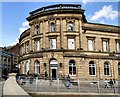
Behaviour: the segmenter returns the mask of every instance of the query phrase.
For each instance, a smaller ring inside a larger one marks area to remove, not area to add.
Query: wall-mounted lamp
[[[60,67],[62,67],[62,63],[60,63]]]
[[[44,67],[46,67],[46,63],[44,63]]]

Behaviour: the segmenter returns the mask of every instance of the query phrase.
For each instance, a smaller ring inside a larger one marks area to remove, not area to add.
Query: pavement
[[[3,86],[4,82],[2,81],[0,81],[0,97],[2,97],[3,91]]]
[[[100,86],[98,90],[98,85],[97,83],[95,84],[88,82],[80,82],[80,87],[77,86],[79,85],[72,85],[71,83],[69,90],[61,80],[59,81],[59,85],[57,81],[58,80],[53,80],[52,82],[48,80],[38,80],[37,84],[34,80],[33,84],[26,83],[26,84],[20,86],[25,90],[25,91],[29,93],[32,92],[58,92],[73,93],[100,93],[98,92],[103,93],[110,93],[115,94],[113,93],[118,93],[118,89],[117,84],[115,90],[114,88],[110,88],[109,86],[109,88],[105,88],[104,83],[102,83],[101,81]]]

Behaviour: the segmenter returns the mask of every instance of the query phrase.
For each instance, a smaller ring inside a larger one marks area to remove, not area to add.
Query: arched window
[[[70,60],[69,63],[69,74],[73,75],[76,74],[76,68],[75,61],[74,60]]]
[[[89,64],[89,75],[95,75],[96,73],[95,69],[95,65],[93,61],[90,61]]]
[[[104,75],[110,75],[110,67],[109,62],[106,61],[104,64]]]
[[[67,30],[70,31],[74,31],[74,24],[71,22],[69,22],[67,26]]]
[[[29,62],[27,62],[26,65],[26,74],[27,74],[30,68]]]
[[[50,32],[55,32],[55,23],[52,22],[50,25]]]
[[[35,27],[35,34],[40,34],[40,29],[38,25]]]
[[[35,63],[35,74],[40,74],[40,62],[36,60]]]
[[[120,75],[120,61],[118,64],[118,75]]]

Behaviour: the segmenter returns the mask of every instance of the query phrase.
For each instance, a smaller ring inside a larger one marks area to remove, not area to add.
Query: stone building
[[[55,5],[43,7],[34,11],[30,12],[30,16],[26,18],[29,22],[30,28],[23,32],[20,37],[19,41],[20,45],[20,58],[19,62],[20,72],[22,74],[27,74],[28,70],[31,74],[38,74],[40,78],[44,75],[45,71],[47,72],[48,76],[48,78],[55,79],[59,77],[64,77],[68,75],[69,74],[70,75],[72,79],[89,80],[96,80],[101,79],[99,80],[110,79],[118,79],[118,75],[120,74],[120,62],[119,58],[120,52],[120,39],[118,38],[120,33],[119,32],[119,27],[117,26],[103,24],[91,23],[87,22],[84,13],[85,10],[81,9],[81,5],[73,4],[57,4],[59,5]]]

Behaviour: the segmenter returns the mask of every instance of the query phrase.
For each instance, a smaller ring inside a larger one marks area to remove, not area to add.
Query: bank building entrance
[[[50,61],[50,77],[52,80],[56,80],[58,76],[58,64],[56,60],[54,59]]]

